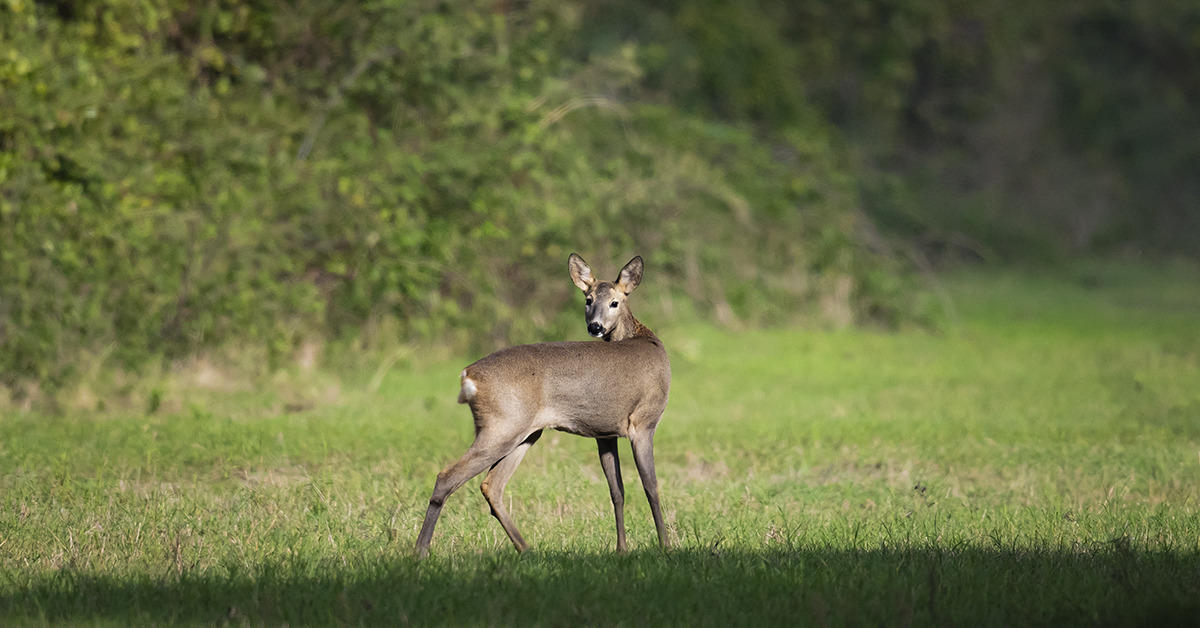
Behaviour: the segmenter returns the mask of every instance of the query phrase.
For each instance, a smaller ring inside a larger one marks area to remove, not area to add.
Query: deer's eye
[[[585,305],[589,306],[593,304],[593,300],[590,296],[585,298]]]
[[[618,307],[618,303],[617,301],[613,301],[610,305],[611,308],[616,308]]]

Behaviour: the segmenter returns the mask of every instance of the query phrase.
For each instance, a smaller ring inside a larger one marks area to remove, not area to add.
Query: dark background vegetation
[[[48,2],[5,0],[0,11],[0,382],[15,398],[58,390],[78,377],[82,353],[124,370],[233,345],[262,347],[270,369],[310,338],[368,347],[382,334],[401,341],[435,339],[478,350],[512,342],[563,338],[575,320],[564,261],[572,250],[613,271],[633,253],[643,254],[659,290],[726,324],[935,325],[944,313],[927,278],[939,265],[965,260],[1046,264],[1079,255],[1190,256],[1200,247],[1200,6],[1190,0],[986,1],[982,0],[530,1],[91,0]]]

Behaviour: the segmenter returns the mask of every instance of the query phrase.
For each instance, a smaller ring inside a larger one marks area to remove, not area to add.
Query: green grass
[[[48,417],[9,412],[0,419],[0,624],[7,625],[807,625],[1197,625],[1200,608],[1200,271],[1190,266],[1118,266],[1095,264],[1049,274],[974,270],[945,278],[960,321],[945,333],[784,330],[733,332],[679,322],[652,321],[672,354],[674,377],[671,401],[659,430],[656,450],[664,508],[677,548],[661,553],[627,445],[623,447],[631,553],[615,556],[611,509],[593,441],[550,432],[531,450],[505,496],[534,552],[517,556],[472,482],[452,497],[441,517],[431,559],[419,562],[409,555],[438,469],[464,452],[473,434],[468,411],[453,403],[463,359],[399,362],[375,393],[349,384],[337,402],[286,415],[273,392],[215,394],[154,415],[117,411]]]

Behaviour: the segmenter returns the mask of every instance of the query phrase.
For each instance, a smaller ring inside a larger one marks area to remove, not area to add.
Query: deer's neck
[[[631,312],[626,311],[618,320],[616,325],[609,334],[604,337],[604,341],[617,341],[640,337],[656,337],[652,330],[641,323],[633,316]]]

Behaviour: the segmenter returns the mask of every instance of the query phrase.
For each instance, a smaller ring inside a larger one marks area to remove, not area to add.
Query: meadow
[[[1200,612],[1200,268],[1186,264],[1087,264],[1050,271],[972,269],[941,278],[954,310],[944,330],[730,330],[693,321],[641,319],[662,336],[673,361],[673,391],[655,443],[660,489],[674,547],[660,551],[627,443],[621,444],[630,553],[616,556],[611,506],[592,440],[548,432],[531,450],[505,492],[514,518],[534,550],[518,556],[472,481],[451,497],[439,523],[430,558],[417,562],[411,552],[437,471],[462,453],[473,438],[469,411],[455,404],[458,371],[476,356],[402,355],[375,378],[313,379],[315,403],[290,407],[271,386],[239,387],[145,408],[67,411],[51,417],[9,407],[0,418],[0,625],[108,626],[507,625],[533,626],[1198,625]]]

